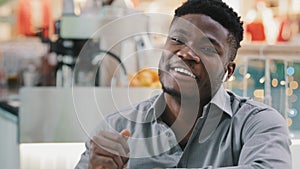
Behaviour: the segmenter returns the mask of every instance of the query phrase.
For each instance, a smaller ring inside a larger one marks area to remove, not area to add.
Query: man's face
[[[201,99],[210,99],[218,89],[222,83],[222,80],[226,70],[228,70],[229,76],[233,73],[235,66],[234,62],[230,61],[230,47],[227,40],[228,36],[228,31],[223,26],[206,15],[198,14],[189,14],[174,19],[172,23],[162,56],[160,61],[159,68],[160,80],[165,91],[166,92],[173,95],[191,97],[195,96],[195,92],[199,92]]]

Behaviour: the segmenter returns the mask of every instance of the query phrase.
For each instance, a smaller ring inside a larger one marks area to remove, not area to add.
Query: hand
[[[130,131],[126,129],[118,133],[114,133],[105,131],[101,131],[98,136],[94,136],[91,140],[90,154],[89,165],[89,169],[123,169],[127,163],[128,161],[128,156],[130,151],[127,142],[128,138],[130,135]]]

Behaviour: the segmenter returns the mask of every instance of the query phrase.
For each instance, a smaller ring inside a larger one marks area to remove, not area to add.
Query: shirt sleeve
[[[90,143],[91,137],[90,138],[89,137],[85,143],[86,150],[85,148],[85,150],[81,155],[80,159],[75,168],[76,169],[88,169],[89,160],[90,152]],[[102,130],[107,130],[106,125],[105,126],[106,122],[104,121],[100,121],[99,125],[94,129],[90,135],[90,136],[94,136],[95,135],[101,131]]]
[[[245,166],[241,168],[281,168],[288,169],[292,168],[291,164],[292,164],[290,147],[291,143],[288,130],[287,124],[284,118],[275,110],[270,108],[267,108],[251,114],[245,122],[242,134],[242,140],[244,144],[241,151],[239,161],[239,166]]]
[[[268,108],[256,112],[251,114],[246,121],[243,128],[242,135],[242,140],[244,144],[242,148],[240,153],[238,165],[236,166],[219,167],[207,166],[199,169],[272,169],[270,168],[279,169],[292,169],[292,163],[290,147],[291,143],[288,130],[287,124],[283,117],[275,110]]]
[[[291,144],[287,124],[285,120],[276,110],[269,108],[265,108],[255,112],[251,113],[245,122],[241,130],[242,130],[241,138],[243,145],[239,156],[239,160],[237,166],[233,166],[221,167],[217,168],[212,166],[198,166],[202,169],[265,169],[270,168],[281,169],[291,169],[292,167],[290,146]],[[88,167],[90,146],[89,139],[86,143],[86,148],[85,152],[81,156],[81,158],[75,169],[87,169]]]
[[[90,146],[90,139],[87,140],[85,144],[86,148],[85,153],[84,151],[81,155],[81,157],[78,163],[75,168],[76,169],[88,169],[89,158]]]

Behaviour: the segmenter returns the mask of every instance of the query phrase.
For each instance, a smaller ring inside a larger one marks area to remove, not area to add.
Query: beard
[[[198,93],[199,94],[194,93],[193,95],[189,94],[188,94],[184,92],[179,91],[171,87],[166,87],[161,81],[162,87],[162,91],[165,93],[169,94],[171,96],[176,97],[180,99],[186,99],[190,100],[191,99],[195,99],[197,100],[199,96],[200,99],[201,98],[201,93],[200,90],[196,90],[194,91]],[[210,93],[211,89],[212,88],[207,88],[206,92],[209,91]],[[202,96],[203,97],[207,97],[207,96]],[[208,96],[210,98],[212,97],[210,96]],[[206,95],[205,93],[204,95]],[[197,98],[195,98],[196,96]]]
[[[170,88],[166,88],[162,83],[162,88],[163,92],[175,97],[181,98],[181,93],[176,91],[176,90]]]

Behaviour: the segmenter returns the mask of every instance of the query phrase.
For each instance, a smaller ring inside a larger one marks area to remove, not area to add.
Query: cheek
[[[210,62],[205,64],[205,66],[203,63],[203,71],[201,75],[202,78],[204,78],[199,81],[203,83],[203,88],[207,88],[206,91],[204,89],[204,92],[211,92],[209,93],[213,92],[219,88],[222,83],[223,76],[224,72],[223,64],[216,61],[217,62]]]
[[[161,58],[159,64],[158,75],[159,73],[159,78],[162,84],[165,84],[169,82],[171,78],[171,76],[170,78],[168,71],[169,73],[168,65],[167,67],[168,60],[166,56],[161,56]]]
[[[167,71],[159,70],[159,78],[161,83],[164,88],[170,90],[179,92],[177,91],[181,91],[180,90],[178,86],[178,84],[176,80],[177,79],[175,79],[171,76],[170,75]]]
[[[220,58],[215,58],[211,59],[208,60],[207,58],[206,60],[204,59],[202,60],[203,66],[203,67],[205,70],[209,78],[214,79],[219,78],[221,73],[221,75],[222,75],[225,69],[223,65],[223,63]]]
[[[164,50],[162,53],[159,63],[159,69],[161,69],[165,71],[168,71],[168,67],[171,57],[172,59],[173,54],[169,51]]]
[[[208,67],[207,69],[207,73],[209,77],[209,78],[214,79],[219,78],[220,74],[223,74],[221,73],[225,71],[223,69],[220,65],[218,66],[217,64],[216,66]]]
[[[160,59],[158,67],[159,76],[161,73],[161,72],[166,71],[166,61],[165,57],[162,56]]]

